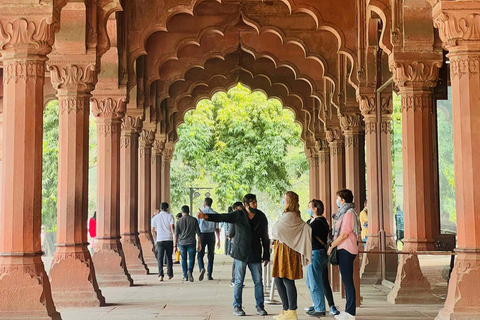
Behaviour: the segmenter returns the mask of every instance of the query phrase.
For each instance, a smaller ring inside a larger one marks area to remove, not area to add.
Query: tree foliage
[[[47,231],[54,231],[56,228],[57,206],[57,194],[58,172],[58,142],[59,132],[58,105],[58,101],[55,100],[48,103],[44,111],[43,136],[43,161],[42,184],[42,223],[45,227]]]
[[[57,200],[58,170],[59,126],[58,101],[55,100],[48,103],[44,111],[43,122],[43,152],[42,193],[42,224],[47,231],[55,231],[57,224]],[[96,205],[96,175],[97,153],[96,123],[91,116],[89,126],[90,133],[89,148],[89,212],[94,212]]]
[[[442,229],[447,229],[451,231],[455,231],[456,216],[455,187],[454,175],[453,148],[453,140],[452,121],[448,119],[448,115],[445,111],[451,110],[451,98],[447,101],[438,100],[437,104],[443,108],[437,112],[438,158],[439,180],[440,214]],[[392,148],[393,182],[394,208],[400,207],[403,211],[403,192],[399,189],[403,188],[403,173],[402,150],[402,120],[400,96],[394,95],[393,105],[394,109],[392,116]]]
[[[256,190],[265,194],[274,199],[279,199],[280,194],[288,189],[294,180],[299,178],[309,170],[300,138],[301,128],[294,121],[294,113],[284,109],[279,101],[272,99],[268,100],[264,94],[259,92],[253,93],[239,84],[227,93],[216,93],[211,100],[202,100],[198,105],[196,110],[190,111],[185,115],[185,123],[178,128],[179,140],[176,146],[174,162],[172,168],[172,199],[175,205],[188,204],[189,194],[187,188],[201,182],[205,186],[212,186],[218,204],[222,207],[242,199],[245,194]]]

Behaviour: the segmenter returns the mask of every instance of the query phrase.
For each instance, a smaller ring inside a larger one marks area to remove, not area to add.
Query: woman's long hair
[[[285,195],[286,195],[286,200],[284,212],[294,212],[296,213],[298,217],[300,217],[299,202],[299,195],[292,191],[287,191]]]

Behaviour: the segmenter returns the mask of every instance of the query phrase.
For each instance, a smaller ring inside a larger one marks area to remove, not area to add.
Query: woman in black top
[[[314,305],[305,312],[309,315],[318,317],[326,314],[325,301],[326,296],[330,309],[330,314],[335,315],[340,314],[334,303],[332,290],[329,283],[328,276],[328,267],[327,269],[328,259],[326,246],[329,230],[329,226],[327,220],[323,215],[324,211],[324,204],[319,200],[313,199],[308,205],[308,212],[311,217],[308,223],[312,228],[312,264],[307,267],[307,283]]]

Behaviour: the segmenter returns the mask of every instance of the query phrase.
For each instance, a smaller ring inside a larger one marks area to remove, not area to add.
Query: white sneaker
[[[355,316],[352,315],[346,312],[341,312],[340,314],[335,316],[335,319],[340,320],[355,320]]]

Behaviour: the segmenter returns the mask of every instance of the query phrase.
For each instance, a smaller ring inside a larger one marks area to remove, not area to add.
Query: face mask
[[[312,217],[313,215],[313,213],[311,209],[309,208],[308,207],[307,212],[309,215],[310,216]]]
[[[285,201],[283,197],[281,200],[281,205],[284,206],[285,206]]]
[[[342,205],[340,203],[338,199],[337,198],[336,203],[339,209],[340,208],[341,208]]]

